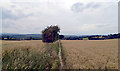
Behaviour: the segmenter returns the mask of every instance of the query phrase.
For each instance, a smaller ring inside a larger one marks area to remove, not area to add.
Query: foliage
[[[64,39],[64,35],[59,35],[59,39]]]
[[[59,36],[58,32],[60,32],[60,28],[57,26],[51,26],[53,25],[49,26],[42,31],[42,38],[43,42],[47,42],[48,43],[56,41],[59,37],[58,34]]]

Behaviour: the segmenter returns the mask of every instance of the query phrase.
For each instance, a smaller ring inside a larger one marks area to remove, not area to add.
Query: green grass
[[[56,43],[55,46],[56,48],[56,52],[58,56],[59,50],[58,43]]]
[[[41,53],[35,50],[27,48],[18,48],[20,49],[15,48],[10,50],[3,50],[2,57],[3,57],[2,61],[3,63],[2,62],[2,66],[3,64],[2,69],[35,69],[44,70],[48,69],[46,70],[53,69],[58,69],[60,64],[58,56],[59,48],[58,49],[58,44],[56,41],[55,43],[51,43],[47,44],[42,48],[46,49]]]

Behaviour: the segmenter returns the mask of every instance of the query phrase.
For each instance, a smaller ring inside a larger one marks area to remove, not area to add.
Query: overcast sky
[[[84,35],[99,34],[103,34],[118,33],[118,0],[78,0],[35,0],[37,1],[29,0],[7,0],[2,0],[4,1],[0,2],[0,14],[1,12],[0,18],[2,18],[2,21],[0,19],[0,22],[2,22],[2,30],[3,33],[12,33],[33,34],[40,34],[41,32],[46,26],[51,25],[58,25],[61,29],[61,34],[65,34],[80,35]]]

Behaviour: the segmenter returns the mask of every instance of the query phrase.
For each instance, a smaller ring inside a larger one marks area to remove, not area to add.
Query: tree
[[[2,35],[2,40],[4,40],[4,37]]]
[[[64,39],[64,35],[59,35],[59,39]]]
[[[7,36],[7,40],[10,40],[10,36]]]
[[[51,26],[53,25],[49,26],[42,31],[42,41],[48,43],[54,42],[55,41],[59,39],[59,35],[60,29],[58,26]]]
[[[34,38],[30,37],[30,41],[31,40]]]

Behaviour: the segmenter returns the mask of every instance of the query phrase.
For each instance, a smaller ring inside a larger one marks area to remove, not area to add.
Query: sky
[[[105,34],[118,33],[118,0],[78,0],[35,0],[1,0],[0,5],[0,23],[1,21],[0,28],[0,32],[7,33],[12,33],[31,34],[41,34],[41,31],[48,26],[53,25],[58,25],[60,28],[60,34],[73,35],[82,35],[101,34]]]

